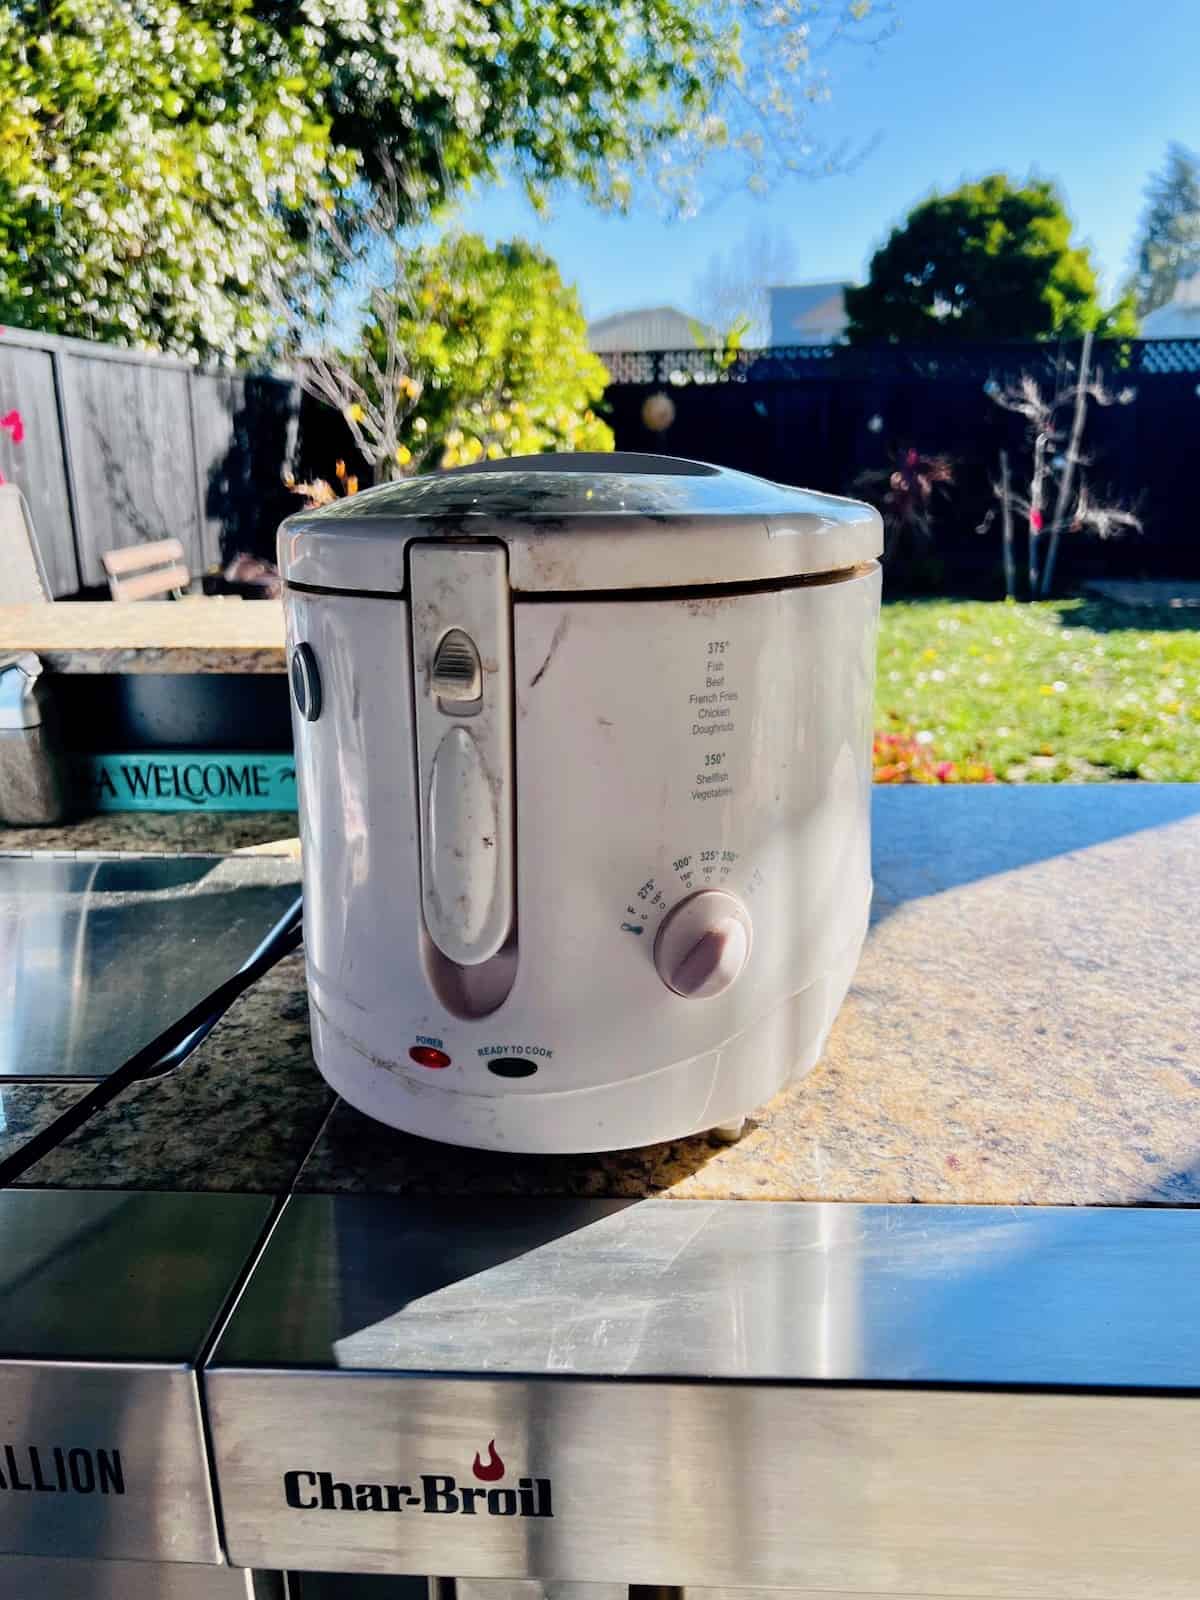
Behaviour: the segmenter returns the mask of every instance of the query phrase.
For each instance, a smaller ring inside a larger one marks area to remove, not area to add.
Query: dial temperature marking
[[[731,850],[708,849],[699,851],[696,857],[704,883],[710,883],[716,875],[722,881],[727,878],[732,867],[738,859],[738,852]]]
[[[671,871],[687,894],[717,882],[725,882],[739,857],[739,851],[711,848],[681,855],[670,862]],[[667,910],[669,904],[677,901],[677,891],[672,883],[666,890],[660,888],[656,877],[650,877],[641,884],[624,907],[619,926],[621,932],[638,937]]]
[[[650,919],[652,912],[666,906],[666,898],[662,891],[657,888],[655,880],[651,877],[637,890],[633,901],[625,906],[625,917],[620,924],[621,931],[637,936],[641,935]]]

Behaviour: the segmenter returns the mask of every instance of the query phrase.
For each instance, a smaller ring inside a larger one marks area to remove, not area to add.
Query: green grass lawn
[[[934,601],[885,603],[880,633],[876,725],[880,731],[912,732],[937,760],[986,762],[1000,779],[1009,781],[1200,780],[1200,618],[1193,612],[1132,612],[1091,601],[1028,603]]]

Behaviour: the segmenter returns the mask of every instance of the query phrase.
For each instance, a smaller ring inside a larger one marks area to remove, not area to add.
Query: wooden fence
[[[179,360],[8,328],[0,334],[0,417],[16,407],[25,425],[20,445],[0,429],[0,471],[21,485],[31,504],[44,559],[56,597],[103,584],[101,556],[110,549],[166,537],[180,538],[195,573],[244,550],[270,556],[278,523],[297,503],[281,483],[284,467],[329,477],[338,456],[355,461],[346,425],[337,414],[306,399],[287,378],[195,369]],[[935,582],[994,591],[999,564],[998,543],[973,531],[988,508],[1000,448],[1018,459],[1024,449],[1022,420],[992,403],[987,388],[1026,372],[1050,384],[1077,360],[1077,346],[1037,345],[853,348],[822,346],[741,352],[724,367],[715,351],[687,350],[605,355],[612,379],[604,404],[619,447],[695,457],[832,492],[852,493],[863,470],[886,468],[899,450],[911,446],[952,456],[957,482],[938,519]],[[1109,387],[1134,391],[1131,404],[1093,409],[1086,440],[1097,490],[1140,510],[1146,532],[1104,545],[1079,539],[1064,554],[1063,585],[1095,571],[1200,577],[1200,542],[1195,532],[1200,404],[1200,341],[1113,341],[1095,349]],[[644,421],[664,407],[644,408],[648,397],[666,394],[671,425],[655,432]]]
[[[21,442],[0,429],[0,473],[21,486],[29,502],[52,591],[57,598],[104,583],[101,555],[111,549],[169,537],[181,540],[192,572],[208,570],[240,549],[270,549],[274,527],[296,502],[282,487],[281,472],[296,450],[301,407],[298,387],[284,378],[198,369],[180,360],[8,327],[0,335],[0,416],[17,409],[24,425]]]

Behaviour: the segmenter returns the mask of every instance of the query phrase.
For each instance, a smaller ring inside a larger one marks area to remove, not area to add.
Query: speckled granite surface
[[[609,1156],[546,1159],[457,1151],[393,1133],[339,1103],[302,1172],[298,1187],[322,1191],[551,1194],[1004,1203],[1200,1203],[1200,944],[1193,932],[1200,889],[1200,785],[878,790],[875,796],[876,906],[864,959],[823,1061],[807,1079],[760,1110],[740,1143],[722,1148],[702,1137]]]
[[[0,852],[91,850],[135,852],[227,852],[271,843],[288,852],[294,849],[298,820],[295,812],[224,813],[178,812],[174,813],[100,813],[52,828],[17,828],[0,826]]]
[[[19,1184],[37,1187],[150,1189],[270,1193],[285,1192],[334,1100],[311,1061],[302,955],[287,957],[240,1000],[186,1062],[170,1075],[129,1088],[23,1176]],[[46,1110],[33,1107],[32,1096],[61,1096],[62,1090],[30,1086],[26,1091],[26,1117],[47,1120]]]
[[[89,1088],[89,1084],[17,1084],[0,1082],[0,1161],[13,1153],[77,1101]]]
[[[859,973],[822,1062],[807,1079],[760,1111],[739,1144],[723,1148],[702,1137],[608,1156],[558,1158],[512,1157],[463,1151],[405,1137],[339,1104],[325,1120],[331,1100],[310,1059],[300,958],[291,958],[241,1002],[177,1074],[130,1091],[26,1177],[44,1185],[266,1190],[288,1186],[319,1191],[626,1196],[1067,1204],[1200,1203],[1200,944],[1193,931],[1200,888],[1200,786],[1100,785],[877,790],[875,797],[876,912]],[[37,1090],[6,1089],[33,1131]]]
[[[285,665],[283,612],[279,601],[249,601],[196,597],[177,602],[118,604],[103,602],[65,602],[0,606],[0,653],[36,651],[49,671],[59,673],[230,673],[283,672]]]

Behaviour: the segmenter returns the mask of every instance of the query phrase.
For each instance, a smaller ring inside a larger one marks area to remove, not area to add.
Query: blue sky
[[[791,181],[761,201],[737,191],[692,221],[666,222],[646,203],[625,218],[606,217],[567,193],[557,199],[552,220],[539,221],[516,187],[482,190],[461,207],[458,222],[495,238],[522,234],[547,248],[578,287],[590,318],[638,305],[674,302],[689,310],[695,278],[712,254],[739,242],[756,223],[787,227],[794,245],[797,279],[862,278],[871,250],[925,192],[994,170],[1051,177],[1061,184],[1081,238],[1090,243],[1108,289],[1125,273],[1147,174],[1160,164],[1169,138],[1200,148],[1200,0],[896,0],[902,28],[877,54],[845,46],[829,57],[834,102],[814,113],[812,128],[828,141],[879,136],[879,146],[854,173],[818,182]]]

